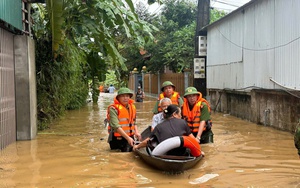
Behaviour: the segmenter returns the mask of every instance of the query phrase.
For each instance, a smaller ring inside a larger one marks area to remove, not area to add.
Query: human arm
[[[147,145],[147,143],[150,138],[149,137],[147,138],[143,141],[137,145],[134,145],[133,147],[133,151],[135,151],[140,148],[148,146]]]
[[[121,127],[120,123],[119,125],[118,113],[117,109],[113,107],[110,107],[109,110],[110,117],[109,120],[109,124],[114,131],[118,129],[117,128]]]
[[[135,125],[135,135],[139,141],[140,140],[142,139],[141,135],[138,130],[137,125]]]
[[[126,139],[128,143],[132,146],[134,145],[134,140],[126,134],[119,123],[118,115],[117,114],[117,110],[115,108],[111,107],[109,110],[110,115],[110,119],[109,123],[114,132],[118,132],[122,137]]]
[[[200,143],[201,138],[203,131],[204,128],[206,123],[205,121],[200,121],[200,124],[197,135],[196,136],[197,141]]]
[[[129,145],[134,146],[134,139],[128,136],[120,126],[119,129],[118,127],[116,131],[121,135],[121,136],[127,140],[128,144],[131,144]]]
[[[183,107],[182,106],[184,102],[183,99],[179,96],[178,100],[179,106],[179,107]]]
[[[196,134],[196,139],[200,140],[199,141],[200,144],[200,142],[203,131],[206,126],[206,123],[209,119],[210,121],[210,115],[207,105],[204,103],[202,103],[201,110],[200,120],[200,124],[197,135]]]

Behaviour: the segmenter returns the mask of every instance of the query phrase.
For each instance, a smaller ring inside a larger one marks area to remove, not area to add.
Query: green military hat
[[[195,87],[189,87],[185,89],[184,97],[187,97],[185,96],[195,94],[200,95],[200,91],[199,93]]]
[[[125,94],[129,94],[130,95],[130,99],[133,95],[133,94],[131,90],[128,88],[124,87],[122,88],[121,88],[118,90],[117,97],[120,95]]]
[[[172,86],[175,91],[175,85],[170,81],[166,81],[164,82],[163,83],[161,89],[162,93],[164,91],[164,87],[168,86]]]

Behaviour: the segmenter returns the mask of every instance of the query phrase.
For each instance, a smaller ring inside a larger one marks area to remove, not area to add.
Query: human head
[[[138,90],[142,89],[140,88],[142,87],[138,86]]]
[[[173,117],[180,119],[181,117],[181,109],[176,105],[172,104],[170,105],[164,110],[163,111],[164,114],[166,119]]]
[[[197,90],[195,87],[190,87],[186,88],[184,95],[184,99],[185,97],[190,105],[194,105],[197,101],[200,96],[201,96],[203,95],[199,92]]]
[[[129,100],[133,95],[133,94],[129,88],[124,87],[119,89],[116,97],[119,102],[124,105],[127,105],[129,101]]]
[[[166,81],[162,84],[161,91],[165,93],[165,96],[169,97],[173,94],[175,89],[176,89],[175,85],[171,82],[170,81]]]
[[[172,103],[171,99],[166,97],[166,98],[161,99],[160,101],[160,105],[162,110],[166,109],[171,103],[172,105]]]
[[[111,83],[110,86],[113,86]]]
[[[161,89],[162,92],[164,92],[164,88],[167,86],[172,86],[172,87],[174,91],[176,87],[175,86],[171,81],[166,81],[164,82],[163,83]]]

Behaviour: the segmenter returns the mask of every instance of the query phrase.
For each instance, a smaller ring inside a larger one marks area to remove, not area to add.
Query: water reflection
[[[173,175],[152,168],[147,165],[134,153],[111,152],[106,141],[108,135],[104,123],[107,106],[112,103],[115,95],[101,93],[97,105],[88,104],[85,108],[68,112],[64,118],[56,123],[48,130],[39,133],[36,140],[16,142],[0,152],[0,187],[22,187],[26,188],[39,187],[157,187],[267,187],[300,187],[300,162],[293,144],[293,134],[258,125],[225,114],[213,113],[212,117],[214,121],[213,129],[215,136],[215,143],[202,145],[202,150],[207,154],[195,167],[180,174]],[[155,100],[147,98],[143,103],[136,103],[139,129],[141,131],[151,124],[152,113],[151,111]]]

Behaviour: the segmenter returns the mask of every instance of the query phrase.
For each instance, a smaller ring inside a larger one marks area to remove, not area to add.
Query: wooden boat
[[[137,150],[136,151],[136,152],[144,162],[153,167],[160,170],[173,173],[179,173],[191,168],[194,166],[202,159],[203,155],[198,156],[200,157],[186,156],[177,156],[165,155],[155,156],[148,154],[152,152],[147,152],[147,148],[145,147]],[[149,129],[149,127],[143,131],[141,136],[145,139],[147,134],[149,137],[151,130],[151,126]]]
[[[137,149],[136,152],[147,164],[160,170],[162,170],[168,172],[177,173],[182,172],[193,167],[194,166],[201,160],[203,156],[202,155],[198,157],[182,156],[172,156],[168,155],[154,156],[150,156],[146,150],[145,146],[144,148]]]

